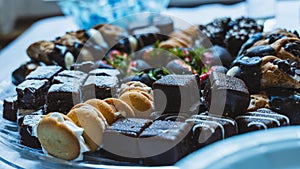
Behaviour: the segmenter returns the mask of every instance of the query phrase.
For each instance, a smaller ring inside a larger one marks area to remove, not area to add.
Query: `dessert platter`
[[[45,166],[89,168],[99,168],[119,166],[161,166],[170,167],[197,150],[204,149],[211,144],[221,144],[232,137],[255,131],[300,124],[300,38],[297,32],[284,29],[277,29],[270,32],[263,32],[263,27],[254,20],[246,17],[232,18],[218,18],[204,25],[191,25],[182,29],[174,28],[174,20],[167,16],[157,15],[149,22],[132,23],[123,28],[115,24],[99,24],[90,29],[67,32],[59,37],[55,37],[50,41],[42,40],[29,45],[26,51],[30,60],[16,68],[12,73],[12,84],[0,93],[3,104],[0,128],[0,143],[22,154],[23,158],[35,161],[42,161]]]

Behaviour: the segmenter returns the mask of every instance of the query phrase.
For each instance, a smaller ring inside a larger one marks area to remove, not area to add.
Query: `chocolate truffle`
[[[82,92],[83,98],[84,101],[90,99],[94,98],[103,99],[111,97],[115,97],[118,85],[118,81],[117,77],[113,76],[112,77],[108,76],[96,76],[90,75],[84,84],[82,88]]]
[[[196,111],[198,102],[199,104],[200,98],[199,90],[200,86],[199,84],[200,82],[199,77],[195,75],[167,75],[158,80],[153,84],[154,94],[154,100],[155,110],[161,112],[174,113],[187,112],[191,112]]]
[[[26,80],[16,87],[17,95],[18,93],[18,98],[19,108],[28,109],[35,109],[39,108],[45,104],[46,103],[46,99],[48,88],[49,90],[49,81],[47,80]]]

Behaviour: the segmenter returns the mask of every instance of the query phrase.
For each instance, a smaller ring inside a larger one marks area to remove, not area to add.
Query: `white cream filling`
[[[71,68],[72,64],[74,64],[74,56],[71,54],[73,53],[67,52],[64,57],[64,60],[66,68],[69,69]]]
[[[50,114],[49,118],[52,118],[63,124],[69,129],[74,132],[79,142],[80,146],[80,152],[79,156],[75,159],[72,161],[78,161],[83,160],[83,153],[88,151],[90,150],[86,144],[83,137],[82,136],[84,129],[79,127],[72,122],[70,121],[64,120],[63,115],[59,113],[55,112]],[[32,135],[36,137],[38,137],[37,132],[37,126],[39,125],[37,125],[33,127],[33,130]],[[43,147],[42,145],[42,149],[44,153],[50,156]]]

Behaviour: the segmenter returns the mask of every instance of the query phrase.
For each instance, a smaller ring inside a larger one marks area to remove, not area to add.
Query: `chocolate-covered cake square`
[[[83,100],[86,101],[86,100],[94,98],[103,99],[111,97],[116,97],[116,95],[118,84],[118,78],[114,76],[89,76],[82,88],[82,92]]]
[[[81,86],[68,83],[62,83],[58,84],[53,84],[50,88],[47,95],[47,112],[58,112],[65,113],[65,114],[76,104],[81,102],[81,96],[80,87]]]
[[[192,149],[195,150],[196,150],[210,144],[223,139],[225,138],[225,129],[223,125],[216,121],[212,120],[210,120],[202,119],[198,117],[196,118],[187,119],[186,122],[189,122],[192,126],[193,124],[192,131],[192,138],[191,140],[192,144]]]
[[[49,88],[50,84],[48,80],[26,80],[20,84],[16,87],[16,89],[18,96],[18,100],[19,108],[26,109],[35,109],[39,108],[45,104],[46,102],[47,92]]]
[[[34,128],[44,116],[45,115],[26,115],[23,120],[20,126],[20,131],[19,129],[20,137],[20,143],[26,146],[33,148],[41,149],[41,145],[38,139],[35,135],[34,132]]]
[[[53,77],[59,73],[59,72],[63,70],[63,68],[59,66],[53,65],[49,66],[39,66],[27,76],[26,75],[26,79],[33,79],[40,80],[45,79],[51,81]]]
[[[224,129],[224,138],[228,138],[229,137],[237,134],[238,133],[237,124],[234,120],[228,117],[219,116],[211,114],[206,113],[202,113],[198,115],[194,115],[190,118],[195,119],[196,119],[197,122],[197,119],[201,120],[212,121],[218,123],[218,125],[222,125],[222,126]]]
[[[197,105],[200,101],[200,94],[199,90],[200,86],[200,81],[198,76],[194,75],[167,75],[158,80],[153,84],[154,94],[154,100],[155,110],[160,112],[173,113],[185,112],[196,111]]]
[[[214,72],[210,75],[210,79],[205,87],[204,92],[204,97],[207,104],[211,113],[216,114],[222,114],[229,117],[233,118],[240,114],[245,113],[249,104],[250,100],[250,95],[248,90],[244,82],[240,79],[234,77],[228,76],[226,74]]]
[[[258,109],[258,110],[253,112],[249,112],[243,115],[237,116],[235,119],[238,125],[238,132],[239,134],[257,130],[265,130],[269,128],[271,128],[289,125],[290,121],[288,117],[287,116],[276,113],[269,109],[263,108],[262,109]]]
[[[18,105],[17,94],[16,96],[12,96],[4,99],[3,104],[3,118],[8,120],[11,121],[15,122],[17,121]]]
[[[159,120],[155,121],[139,135],[139,148],[140,154],[143,159],[143,165],[170,165],[175,163],[181,158],[186,155],[191,151],[190,148],[191,133],[190,132],[192,126],[188,123],[182,122],[166,121],[161,121]]]

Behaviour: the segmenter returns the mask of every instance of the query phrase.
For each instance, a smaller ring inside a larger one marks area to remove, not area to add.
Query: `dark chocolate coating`
[[[39,63],[31,61],[30,61],[26,63],[21,65],[21,66],[12,72],[12,82],[14,85],[18,85],[24,81],[27,75],[36,69],[39,65]]]
[[[240,134],[252,131],[261,130],[265,130],[269,128],[279,127],[281,125],[277,123],[278,120],[273,118],[260,116],[256,116],[255,114],[247,114],[245,115],[237,116],[235,119],[238,125],[238,133]]]
[[[45,115],[26,115],[23,120],[22,124],[20,126],[20,131],[19,129],[20,137],[20,143],[24,145],[32,148],[41,149],[41,145],[37,137],[33,136],[32,137],[33,127],[36,126],[39,122],[44,116]]]
[[[241,47],[240,51],[238,52],[238,56],[242,55],[242,53],[254,45],[254,43],[255,43],[260,40],[264,38],[263,37],[262,33],[258,32],[260,33],[256,33],[249,38]]]
[[[269,103],[271,109],[281,114],[285,115],[290,119],[290,123],[291,125],[295,125],[300,124],[300,94],[297,92],[291,89],[275,88],[271,88],[267,90],[267,94],[270,99]]]
[[[151,125],[152,121],[148,119],[129,118],[126,118],[126,119],[118,121],[114,123],[113,123],[111,127],[109,127],[109,130],[114,130],[119,132],[125,135],[133,137],[138,137],[142,132],[142,131],[150,125]]]
[[[188,123],[183,122],[163,121],[158,120],[153,122],[150,126],[143,131],[140,136],[139,149],[143,158],[143,165],[171,165],[173,164],[186,155],[191,151],[190,146],[191,133],[190,131],[192,126]]]
[[[190,112],[194,111],[198,112],[198,110],[192,110],[194,105],[198,103],[200,99],[200,95],[199,91],[200,87],[200,83],[199,76],[195,75],[167,75],[158,80],[153,84],[154,94],[154,100],[155,110],[161,112],[175,113],[186,112]]]
[[[213,72],[210,76],[210,80],[205,87],[204,93],[204,97],[210,111],[210,113],[218,115],[223,115],[228,116],[232,118],[236,117],[237,115],[245,113],[249,104],[250,100],[250,95],[248,91],[247,87],[244,82],[240,79],[222,74],[224,73]]]
[[[280,124],[280,126],[285,126],[290,125],[290,121],[288,117],[284,115],[280,114],[279,114],[275,112],[270,109],[266,108],[261,108],[256,111],[252,112],[248,112],[247,114],[255,115],[256,116],[267,117],[277,119]]]
[[[188,117],[188,115],[186,114],[180,113],[182,114],[172,113],[165,113],[163,114],[162,114],[155,118],[155,120],[171,121],[175,121],[184,122]]]
[[[110,126],[105,129],[103,136],[103,146],[102,148],[106,157],[112,159],[119,161],[125,161],[135,163],[140,163],[141,159],[140,153],[139,152],[138,141],[137,137],[142,133],[142,131],[152,123],[152,121],[148,119],[128,118],[127,119],[119,120],[114,123]],[[123,145],[126,144],[126,146]]]
[[[18,103],[17,96],[11,96],[13,97],[6,98],[4,99],[3,104],[3,118],[6,119],[10,121],[16,122],[17,120],[18,107]]]
[[[256,56],[263,57],[269,55],[275,55],[276,57],[276,52],[274,48],[273,48],[269,45],[261,45],[259,46],[255,46],[250,48],[243,53],[244,56],[252,57]]]
[[[67,83],[62,83],[58,84],[53,84],[50,88],[47,95],[47,112],[60,112],[66,114],[68,113],[73,106],[81,102],[81,97],[80,86],[78,85]]]
[[[212,64],[211,62],[211,66],[223,64],[221,65],[227,68],[229,68],[230,65],[233,60],[233,58],[229,52],[225,48],[218,45],[214,45],[211,49],[212,54],[214,58],[213,59]]]
[[[50,82],[47,80],[26,80],[16,87],[16,89],[18,96],[18,100],[19,108],[28,109],[35,109],[39,108],[45,104],[46,102],[46,100],[47,92],[50,86]]]
[[[261,65],[262,59],[259,57],[250,57],[245,56],[237,58],[234,62],[234,65],[239,67],[240,68],[240,72],[239,72],[234,76],[241,79],[242,79],[246,85],[250,93],[253,94],[259,92],[260,90],[261,72]]]
[[[94,98],[103,99],[111,97],[115,97],[116,95],[118,84],[119,82],[117,77],[113,76],[96,76],[90,75],[82,87],[82,92],[83,100],[86,101],[86,100]]]
[[[236,122],[232,119],[228,117],[214,115],[212,114],[202,113],[198,115],[194,115],[190,118],[195,119],[197,119],[211,121],[217,122],[221,124],[223,126],[224,130],[224,138],[228,138],[229,137],[237,134],[237,126]]]
[[[188,122],[193,125],[192,129],[191,146],[192,151],[194,151],[205,146],[217,141],[221,140],[225,138],[225,130],[223,126],[219,123],[215,121],[205,120],[197,118],[193,118],[191,119],[187,119],[187,123]]]

